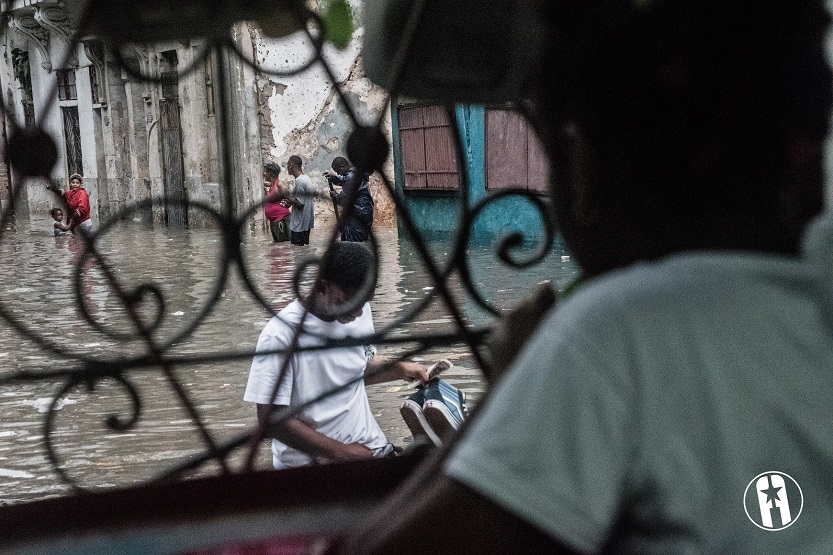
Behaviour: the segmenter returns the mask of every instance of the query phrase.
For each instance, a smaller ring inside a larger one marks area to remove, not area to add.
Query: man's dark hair
[[[345,174],[349,169],[351,165],[347,159],[340,156],[333,159],[331,166],[331,168],[341,175]]]
[[[302,163],[303,165],[302,159],[297,155],[293,155],[289,157],[289,162],[290,162],[294,165],[300,169],[302,168]]]
[[[322,261],[318,278],[326,280],[346,292],[352,292],[359,291],[368,279],[374,263],[373,253],[366,246],[353,242],[336,242],[329,248]]]
[[[554,202],[561,229],[578,262],[591,274],[635,261],[689,249],[741,249],[795,253],[806,222],[823,208],[822,182],[811,175],[821,160],[820,146],[827,132],[832,86],[823,50],[823,35],[829,19],[821,0],[699,0],[691,3],[672,0],[588,0],[547,4],[553,34],[540,72],[533,111],[542,125],[539,130],[553,160]],[[588,177],[598,185],[579,199],[569,185],[563,130],[567,122],[575,122],[589,145],[596,173]]]
[[[269,162],[264,165],[264,173],[265,173],[276,178],[280,176],[281,169],[279,165],[273,162]]]

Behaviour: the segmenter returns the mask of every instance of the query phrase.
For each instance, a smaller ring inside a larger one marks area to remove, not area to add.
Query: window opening
[[[174,98],[178,97],[178,77],[177,72],[178,58],[175,50],[162,52],[160,62],[160,74],[162,85],[162,94],[163,98]]]
[[[24,116],[24,123],[28,126],[35,126],[35,117],[29,55],[27,51],[23,51],[19,49],[12,49],[12,60],[14,76],[20,85],[21,95],[21,100]]]
[[[81,145],[79,115],[77,107],[63,107],[62,110],[64,134],[66,148],[67,166],[67,173],[70,175],[74,173],[83,174],[82,152]]]
[[[398,110],[400,145],[404,178],[404,190],[457,190],[459,177],[453,135],[453,127],[447,116],[445,107],[441,105],[418,105],[414,106],[400,106]]]
[[[90,65],[88,69],[89,69],[89,73],[91,96],[91,100],[94,105],[100,103],[99,86],[97,71],[95,65]]]
[[[546,195],[548,189],[549,171],[548,160],[538,137],[521,113],[514,109],[503,107],[486,108],[486,190],[498,190],[510,188],[520,188]]]
[[[56,70],[56,75],[58,82],[58,91],[60,100],[77,100],[77,91],[75,70],[71,69],[66,70]]]

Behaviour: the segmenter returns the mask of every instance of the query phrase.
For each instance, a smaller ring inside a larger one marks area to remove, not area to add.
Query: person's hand
[[[487,339],[486,343],[491,363],[491,372],[487,377],[491,383],[504,372],[514,360],[528,340],[533,334],[544,316],[557,301],[554,289],[549,284],[540,285],[532,294],[526,297],[510,312],[502,317],[495,326]]]
[[[331,177],[332,177],[336,174],[330,170],[324,170],[323,175],[328,178]]]
[[[419,383],[424,383],[428,381],[428,368],[421,364],[414,362],[401,361],[400,363],[402,370],[403,379],[410,382]]]

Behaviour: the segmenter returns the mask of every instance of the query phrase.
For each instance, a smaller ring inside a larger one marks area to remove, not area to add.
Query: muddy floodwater
[[[51,441],[62,470],[85,488],[100,489],[145,482],[207,447],[194,421],[201,420],[217,445],[240,434],[255,423],[255,407],[242,400],[251,354],[270,313],[246,288],[237,263],[230,264],[224,286],[219,284],[226,254],[218,231],[199,229],[178,231],[126,221],[107,231],[97,245],[105,266],[90,258],[82,262],[82,277],[76,280],[76,264],[84,249],[78,237],[52,237],[49,222],[4,230],[0,242],[0,306],[6,319],[0,320],[0,380],[24,371],[36,374],[79,368],[79,356],[102,362],[102,369],[157,351],[166,357],[200,357],[199,362],[173,366],[168,374],[161,366],[129,367],[122,375],[130,387],[110,378],[66,388],[66,378],[23,381],[0,381],[0,504],[8,504],[71,492],[48,461],[44,431],[50,405],[54,405]],[[414,245],[398,238],[395,228],[376,229],[381,256],[381,270],[372,306],[377,331],[389,326],[435,290]],[[495,256],[493,245],[467,246],[467,256],[472,278],[484,298],[501,310],[510,307],[537,283],[549,280],[560,290],[577,274],[574,264],[557,245],[540,265],[521,271],[504,266]],[[245,234],[239,250],[248,281],[267,305],[278,310],[294,298],[293,277],[296,267],[309,256],[322,253],[329,230],[315,228],[308,248],[274,243],[259,231]],[[399,403],[413,390],[402,381],[368,387],[371,406],[384,431],[395,444],[406,446],[412,439],[398,412]],[[465,392],[474,405],[484,389],[480,373],[466,345],[459,343],[416,356],[425,363],[448,357],[455,365],[444,377]],[[437,299],[410,320],[390,331],[396,336],[454,331],[453,320],[443,303]],[[487,325],[494,317],[477,307],[455,275],[448,282],[468,325]],[[149,337],[141,338],[112,284],[136,300],[131,307],[150,332]],[[439,240],[429,243],[433,257],[442,265],[450,258],[450,242]],[[257,468],[267,468],[272,461],[265,441],[256,457]],[[395,357],[405,346],[380,345],[379,357]],[[199,470],[198,475],[219,472],[214,462]],[[238,469],[243,453],[230,458],[231,469]],[[142,403],[136,413],[131,393],[134,389]],[[114,418],[126,426],[120,431],[107,425]],[[186,410],[182,395],[191,400],[193,412]]]

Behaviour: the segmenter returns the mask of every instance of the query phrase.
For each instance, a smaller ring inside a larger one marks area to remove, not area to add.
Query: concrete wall
[[[33,100],[36,120],[47,133],[54,138],[58,148],[58,162],[52,176],[61,183],[65,182],[66,178],[58,168],[66,168],[66,151],[57,99],[50,101],[54,90],[50,76],[55,79],[54,75],[42,67],[48,62],[37,48],[30,48],[29,53],[29,58],[32,75]],[[31,217],[40,214],[47,214],[54,203],[54,196],[46,190],[43,185],[30,182],[25,184],[25,192],[23,198],[27,199],[28,210]]]
[[[2,47],[2,58],[0,58],[0,87],[2,87],[2,100],[4,104],[3,133],[7,140],[10,134],[12,122],[18,122],[23,121],[22,92],[20,85],[14,77],[12,50],[16,48],[25,47],[25,41],[19,40],[15,42],[13,33],[9,32],[9,37]],[[22,219],[29,218],[28,201],[25,191],[14,204],[15,216]],[[8,186],[4,184],[3,189],[9,189],[19,186],[18,182],[10,173]],[[3,199],[2,206],[5,210],[11,201],[11,194]],[[2,148],[6,148],[6,140]]]
[[[258,80],[259,98],[258,110],[261,118],[261,140],[264,161],[276,161],[284,170],[281,177],[286,178],[285,167],[288,156],[298,154],[305,162],[305,171],[322,197],[316,201],[316,221],[332,219],[332,205],[327,194],[328,186],[322,175],[336,156],[346,156],[346,143],[353,125],[332,81],[319,63],[295,75],[261,75]],[[323,53],[348,103],[362,124],[374,124],[379,117],[384,119],[383,127],[389,135],[390,123],[386,107],[387,93],[363,77],[360,55],[363,28],[355,30],[351,44],[343,51],[326,44]],[[301,33],[282,39],[272,39],[261,35],[255,30],[255,58],[262,72],[288,73],[304,64],[313,54],[309,43]],[[371,190],[376,204],[375,219],[377,223],[392,223],[395,217],[392,200],[388,194],[379,175],[375,175],[371,182]],[[391,181],[394,175],[391,157],[382,171]],[[360,9],[361,1],[353,1],[354,13]]]

